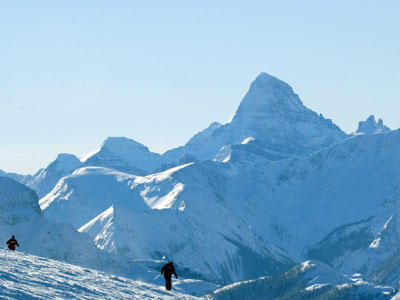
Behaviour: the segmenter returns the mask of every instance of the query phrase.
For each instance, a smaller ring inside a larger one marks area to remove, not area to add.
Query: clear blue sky
[[[400,128],[400,1],[144,1],[2,1],[0,9],[0,169],[23,173],[31,173],[52,161],[59,152],[73,153],[79,156],[96,149],[107,136],[126,136],[143,143],[153,151],[160,152],[185,143],[192,135],[206,127],[213,121],[226,122],[230,120],[251,82],[260,72],[265,71],[288,82],[300,96],[306,106],[332,119],[347,132],[354,131],[359,120],[365,119],[372,113],[381,118],[392,128]]]

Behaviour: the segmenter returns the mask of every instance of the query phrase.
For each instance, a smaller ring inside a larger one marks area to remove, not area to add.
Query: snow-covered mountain
[[[218,154],[217,160],[224,160],[229,155],[231,147],[246,144],[244,147],[259,155],[275,160],[289,157],[293,155],[303,155],[342,140],[347,135],[329,120],[305,107],[299,98],[288,84],[266,73],[261,73],[255,80],[241,103],[232,121],[224,125],[214,122],[208,128],[197,134],[185,145],[168,151],[162,155],[152,152],[145,146],[131,139],[120,137],[108,137],[96,151],[85,156],[81,164],[74,155],[60,154],[54,162],[44,169],[39,170],[26,184],[34,189],[41,198],[50,191],[61,177],[71,174],[76,169],[83,166],[97,166],[110,168],[123,172],[138,175],[145,175],[158,170],[163,170],[181,163],[213,158]]]
[[[44,196],[54,188],[54,187],[61,178],[72,173],[73,171],[82,166],[82,164],[76,156],[71,154],[62,153],[57,156],[57,158],[45,168],[38,171],[27,181],[24,183],[29,187],[35,190],[39,197],[40,198]]]
[[[162,157],[159,154],[151,152],[147,147],[131,139],[120,137],[108,137],[98,149],[81,160],[85,166],[96,166],[105,167],[128,173],[139,175],[143,175],[158,168],[164,161]]]
[[[321,255],[322,258],[327,261],[328,255],[330,264],[346,273],[354,271],[361,272],[369,276],[370,279],[377,283],[385,284],[400,288],[400,282],[400,209],[397,209],[388,219],[378,231],[374,228],[378,226],[383,222],[374,222],[375,217],[351,226],[346,226],[334,240],[331,235],[318,244],[314,251],[316,255]],[[332,249],[328,251],[323,247],[328,247],[328,243]],[[352,228],[358,225],[358,229]],[[374,227],[374,223],[379,223]]]
[[[196,135],[185,145],[160,155],[151,152],[143,145],[127,138],[108,138],[98,150],[79,161],[75,156],[61,155],[50,165],[33,176],[27,183],[42,195],[39,202],[45,216],[40,214],[34,195],[29,202],[33,209],[9,212],[10,203],[6,202],[7,210],[0,210],[0,228],[5,228],[3,239],[20,229],[27,246],[33,238],[25,228],[40,228],[39,240],[31,243],[30,252],[69,261],[70,256],[39,246],[49,240],[68,244],[76,238],[81,248],[95,249],[77,254],[74,263],[83,264],[93,263],[93,268],[109,259],[120,265],[113,270],[131,270],[133,266],[145,270],[158,268],[161,260],[174,260],[186,276],[209,289],[213,283],[231,283],[240,280],[251,280],[222,288],[209,296],[222,300],[249,294],[248,299],[257,299],[258,292],[267,299],[362,299],[387,299],[393,292],[374,283],[400,287],[400,130],[392,131],[373,116],[360,123],[356,134],[347,135],[329,120],[305,107],[289,85],[263,72],[253,82],[231,122],[224,124],[214,123]],[[295,263],[313,259],[292,268]],[[143,281],[154,283],[150,277]]]
[[[223,125],[216,123],[211,124],[209,128],[196,135],[184,146],[166,152],[163,156],[170,161],[175,161],[185,154],[190,154],[200,159],[213,159],[222,147],[241,144],[249,139],[256,140],[256,145],[266,156],[284,158],[296,155],[303,155],[315,151],[344,139],[346,135],[341,129],[329,120],[305,107],[299,98],[288,84],[266,73],[261,73],[252,83],[249,90],[243,99],[234,117],[230,123]]]
[[[8,177],[20,183],[25,184],[26,184],[26,182],[30,180],[32,176],[30,175],[23,175],[15,173],[12,173],[6,172],[0,169],[0,176],[7,177]]]
[[[63,178],[51,192],[40,200],[40,205],[47,217],[57,221],[68,221],[81,231],[89,233],[99,248],[132,259],[142,258],[159,259],[166,257],[188,267],[192,272],[201,274],[206,279],[220,282],[229,282],[253,277],[264,273],[275,274],[288,268],[293,263],[282,250],[271,246],[254,234],[242,220],[238,218],[225,203],[224,179],[213,166],[212,161],[193,164],[188,164],[173,168],[163,172],[142,177],[119,172],[104,168],[92,167],[79,169],[69,176]]]
[[[384,125],[382,119],[379,119],[377,123],[374,115],[372,115],[365,121],[361,121],[359,122],[359,126],[356,132],[357,133],[371,134],[375,134],[389,132],[390,128]]]
[[[77,169],[86,166],[91,166],[106,167],[133,174],[143,175],[161,166],[163,161],[160,155],[149,151],[147,147],[131,139],[120,137],[109,137],[104,142],[96,151],[85,156],[81,161],[75,155],[63,153],[58,154],[57,158],[46,167],[37,171],[34,175],[27,179],[23,178],[18,181],[35,190],[40,198],[41,198],[51,191],[62,177],[72,174]],[[12,177],[10,174],[2,176]]]
[[[145,210],[149,208],[143,200],[133,198],[133,192],[127,182],[134,180],[136,176],[101,167],[85,167],[76,170],[72,174],[62,178],[51,192],[41,199],[39,203],[41,208],[48,217],[56,221],[67,222],[73,225],[78,229],[114,204],[115,204],[127,209],[138,210]]]
[[[38,205],[36,193],[30,189],[9,178],[0,177],[0,238],[5,243],[14,234],[20,245],[16,252],[15,257],[22,251],[45,257],[107,272],[111,274],[121,275],[133,279],[139,280],[150,284],[163,285],[163,279],[157,276],[162,265],[166,263],[165,261],[143,260],[130,261],[125,257],[100,250],[87,234],[78,232],[69,224],[49,220],[44,216]],[[216,288],[215,284],[199,279],[195,279],[198,275],[189,273],[177,263],[180,279],[175,282],[176,289],[182,292],[197,295],[201,295]],[[47,259],[41,259],[43,263]]]
[[[269,161],[250,163],[245,157],[239,156],[237,160],[231,160],[223,165],[231,183],[228,189],[231,206],[242,218],[247,220],[254,230],[267,240],[277,244],[299,255],[307,245],[316,243],[328,234],[341,226],[367,219],[375,215],[381,215],[381,221],[385,222],[390,215],[399,204],[395,201],[383,205],[385,198],[397,197],[397,182],[400,178],[399,166],[400,150],[400,130],[387,133],[375,135],[357,135],[307,157],[297,158],[274,162]]]
[[[108,167],[117,170],[134,174],[142,175],[146,174],[162,165],[163,161],[160,155],[149,151],[147,147],[131,139],[120,137],[109,137],[104,142],[97,150],[85,156],[81,161],[75,155],[63,153],[59,154],[56,159],[45,168],[38,170],[34,175],[29,178],[19,176],[15,178],[10,174],[1,175],[13,178],[22,183],[35,190],[40,198],[41,198],[51,191],[62,177],[72,174],[77,169],[86,166],[93,166]]]
[[[361,272],[373,279],[380,282],[397,286],[396,273],[399,268],[398,237],[394,232],[396,227],[397,213],[400,207],[400,130],[371,135],[358,135],[331,146],[307,157],[294,158],[275,162],[251,159],[243,154],[231,157],[228,162],[221,164],[230,183],[227,188],[229,205],[259,235],[265,240],[282,247],[300,260],[307,257],[323,261],[347,272]],[[385,238],[389,243],[379,242]]]
[[[175,162],[179,161],[183,157],[190,155],[196,159],[212,159],[215,155],[215,150],[210,151],[205,143],[202,148],[201,144],[207,141],[211,144],[213,144],[215,139],[214,136],[214,132],[223,125],[217,122],[214,122],[209,125],[209,127],[194,135],[185,145],[167,151],[163,155],[167,162]],[[200,156],[198,152],[205,151],[211,153],[205,153]],[[218,147],[217,145],[212,148]]]
[[[9,178],[4,177],[0,177],[0,241],[6,242],[14,234],[20,245],[18,250],[30,252],[34,254],[107,271],[118,274],[127,274],[129,271],[129,266],[124,264],[124,262],[114,258],[110,255],[99,250],[87,236],[76,231],[72,226],[65,223],[58,223],[51,221],[44,217],[38,203],[38,199],[36,193],[32,190],[21,184]]]
[[[284,273],[273,277],[263,277],[258,279],[242,282],[235,283],[216,290],[210,295],[210,299],[217,300],[229,300],[233,299],[250,300],[270,300],[277,299],[286,300],[323,299],[325,300],[330,299],[342,300],[347,299],[391,299],[396,291],[393,288],[375,285],[363,280],[358,273],[351,276],[342,276],[326,264],[316,261],[306,261]]]
[[[260,236],[266,241],[279,245],[301,260],[304,256],[319,259],[339,267],[334,261],[344,261],[340,256],[367,248],[377,237],[384,225],[399,207],[398,196],[400,141],[400,131],[372,135],[358,135],[351,137],[309,156],[274,161],[255,155],[252,148],[246,148],[251,142],[232,146],[241,148],[224,163],[214,162],[200,162],[179,167],[160,173],[143,177],[119,174],[119,178],[126,177],[129,188],[124,187],[132,196],[123,197],[116,192],[116,199],[131,199],[130,205],[144,205],[135,214],[143,216],[141,221],[139,216],[120,217],[123,221],[118,221],[114,214],[127,214],[127,209],[120,209],[117,201],[106,202],[81,230],[90,232],[99,246],[111,251],[121,251],[117,246],[109,247],[114,242],[113,237],[129,228],[144,228],[140,241],[121,247],[132,257],[137,257],[138,253],[150,253],[158,242],[149,238],[157,235],[147,228],[163,228],[162,223],[157,223],[162,216],[151,218],[154,209],[166,210],[160,215],[177,214],[166,219],[179,220],[181,212],[197,224],[204,224],[231,238],[236,236],[243,241],[243,236],[250,236],[244,231],[238,233],[233,224],[239,224]],[[62,199],[75,200],[74,195],[79,191],[96,204],[104,202],[95,200],[111,191],[119,191],[114,187],[97,193],[101,196],[88,196],[95,186],[108,186],[95,179],[92,188],[84,183],[78,186],[70,184],[61,185],[50,194],[46,201],[51,198],[57,203]],[[354,259],[357,263],[353,263],[347,270],[362,271],[369,260]],[[220,269],[210,269],[202,272],[221,277]],[[61,217],[68,211],[72,216],[76,210],[66,210],[60,205],[58,210]],[[225,215],[225,211],[230,211],[229,222],[221,222],[219,216]],[[196,263],[183,257],[181,264],[196,266]],[[393,279],[381,275],[383,283],[393,283]],[[134,249],[137,244],[146,245],[143,252]],[[387,259],[379,260],[382,264],[397,253],[388,252]],[[227,280],[241,278],[231,269],[233,276]],[[373,276],[373,270],[366,270],[366,275]],[[174,231],[167,226],[165,235]],[[183,235],[181,240],[188,241],[190,237]],[[128,226],[126,220],[136,220]],[[133,238],[141,235],[133,231]],[[173,253],[161,252],[169,257]],[[117,183],[125,180],[112,179]],[[211,233],[209,239],[216,240]],[[172,243],[179,244],[179,238]],[[65,219],[74,220],[73,216]],[[209,257],[201,257],[208,261]]]

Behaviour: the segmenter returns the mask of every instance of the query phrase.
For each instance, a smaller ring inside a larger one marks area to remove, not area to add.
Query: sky
[[[215,121],[226,123],[231,119],[251,82],[261,72],[267,72],[289,83],[306,106],[331,119],[346,132],[356,131],[358,122],[373,114],[394,130],[400,127],[400,1],[371,1],[367,0],[339,1],[94,1],[69,1],[2,1],[0,12],[0,169],[10,172],[31,173],[49,164],[60,153],[71,153],[81,156],[96,149],[107,136],[126,136],[145,144],[152,151],[161,153],[174,147],[185,144],[193,135]]]

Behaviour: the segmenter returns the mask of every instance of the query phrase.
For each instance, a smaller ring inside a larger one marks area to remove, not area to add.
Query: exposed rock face
[[[359,122],[359,126],[356,132],[356,133],[373,134],[388,132],[390,131],[390,128],[389,128],[383,124],[383,120],[379,119],[377,123],[374,115],[372,115],[365,121],[361,121]]]

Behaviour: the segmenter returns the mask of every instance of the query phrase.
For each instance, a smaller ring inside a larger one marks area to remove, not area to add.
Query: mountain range
[[[265,299],[261,295],[273,295],[270,299],[289,299],[297,293],[299,299],[362,299],[367,296],[373,299],[390,299],[400,285],[400,130],[391,130],[373,116],[360,123],[355,133],[347,134],[330,120],[306,107],[288,84],[269,74],[261,73],[252,83],[231,121],[226,124],[214,123],[194,136],[184,145],[161,154],[151,152],[146,146],[125,137],[110,137],[95,151],[80,159],[71,154],[61,154],[48,166],[29,177],[0,171],[1,186],[14,196],[4,195],[3,200],[7,212],[2,218],[1,233],[4,239],[13,232],[28,242],[31,238],[28,228],[52,228],[43,239],[64,245],[70,254],[38,250],[34,242],[24,251],[136,279],[134,269],[153,271],[162,261],[173,260],[188,280],[196,280],[210,299],[231,299],[240,295],[245,299]],[[285,293],[274,290],[276,283],[289,287]],[[90,260],[80,254],[80,247],[88,248]],[[182,292],[188,292],[187,283],[182,283]],[[109,262],[109,269],[104,269],[104,262]],[[146,282],[154,283],[149,277]]]

